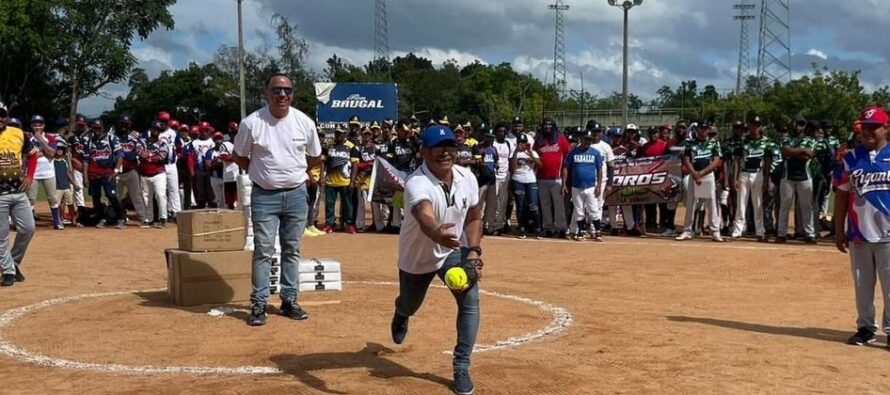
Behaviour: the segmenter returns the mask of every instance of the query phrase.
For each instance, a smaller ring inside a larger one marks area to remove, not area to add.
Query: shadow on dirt
[[[396,352],[378,343],[368,343],[363,349],[355,352],[342,352],[320,353],[303,355],[285,354],[277,355],[270,358],[280,370],[292,375],[299,380],[319,391],[331,394],[347,394],[330,388],[325,381],[313,375],[313,371],[356,368],[369,368],[371,377],[386,379],[401,377],[408,377],[424,380],[450,388],[452,384],[451,380],[429,373],[417,373],[402,365],[385,358],[389,354]]]
[[[841,331],[832,329],[805,327],[804,328],[775,326],[742,322],[699,317],[679,316],[667,316],[668,321],[681,322],[688,322],[721,327],[725,328],[765,334],[797,337],[831,342],[846,343],[847,339],[854,332],[850,331]]]
[[[177,306],[171,302],[167,291],[157,291],[153,292],[138,292],[134,294],[142,299],[139,303],[140,306],[154,308],[166,308],[189,312],[197,314],[207,314],[213,308],[229,308],[235,311],[226,313],[224,317],[245,321],[249,315],[250,305],[246,303],[242,304],[219,304],[191,306]],[[267,309],[270,314],[278,312],[278,309],[271,306]]]

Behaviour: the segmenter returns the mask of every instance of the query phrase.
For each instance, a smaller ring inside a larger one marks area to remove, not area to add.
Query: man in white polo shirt
[[[251,210],[254,232],[254,248],[252,272],[253,290],[251,296],[252,310],[247,322],[250,326],[264,325],[266,321],[266,304],[270,291],[270,266],[274,250],[275,234],[280,234],[281,252],[281,314],[291,319],[302,320],[309,317],[297,303],[298,268],[300,253],[300,239],[304,231],[308,212],[307,189],[306,183],[309,179],[306,169],[321,166],[321,148],[315,123],[306,115],[291,106],[293,95],[293,85],[288,76],[283,74],[275,74],[267,80],[265,92],[267,105],[244,119],[235,138],[233,159],[242,168],[247,170],[253,183],[251,195]]]
[[[476,178],[467,168],[455,165],[457,145],[454,134],[448,127],[436,125],[428,128],[422,134],[422,165],[408,177],[404,191],[405,217],[399,236],[399,271],[400,293],[395,302],[395,312],[391,326],[393,342],[401,344],[407,335],[409,318],[420,308],[432,279],[438,275],[442,280],[448,268],[462,265],[464,260],[475,263],[476,276],[481,277],[481,261],[482,211],[479,202],[479,190]],[[479,325],[479,288],[472,282],[469,288],[453,292],[458,307],[457,320],[458,341],[453,353],[454,389],[457,394],[473,394],[474,387],[469,375],[470,355],[474,346]]]

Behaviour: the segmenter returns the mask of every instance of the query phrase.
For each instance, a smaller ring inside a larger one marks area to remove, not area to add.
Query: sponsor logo
[[[383,100],[369,100],[365,97],[358,94],[353,94],[342,100],[332,100],[330,108],[357,109],[373,108],[380,109],[384,108]]]
[[[890,170],[879,172],[866,172],[862,169],[856,169],[849,175],[851,184],[856,191],[860,196],[871,192],[890,191]]]
[[[657,172],[659,173],[647,174],[629,175],[625,176],[617,175],[613,176],[612,187],[641,186],[656,185],[664,183],[667,180],[668,172]]]

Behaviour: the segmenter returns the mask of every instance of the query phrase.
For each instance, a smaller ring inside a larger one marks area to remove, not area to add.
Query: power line
[[[555,11],[555,33],[553,82],[560,95],[564,95],[565,91],[566,81],[565,52],[565,44],[563,22],[563,12],[568,10],[570,6],[563,4],[563,0],[556,0],[554,4],[549,5],[548,8]]]
[[[758,70],[757,75],[761,93],[766,86],[775,82],[786,82],[791,80],[791,39],[790,16],[790,0],[762,0],[760,14],[760,24],[758,58]]]
[[[376,0],[375,9],[375,39],[374,44],[375,60],[380,59],[389,60],[389,45],[387,19],[386,8],[386,0]]]
[[[741,91],[744,83],[750,73],[749,39],[748,26],[749,21],[755,19],[755,16],[748,13],[757,7],[753,4],[750,4],[749,0],[742,0],[741,3],[732,6],[738,13],[732,19],[740,21],[740,32],[739,55],[737,70],[737,76],[736,93]]]

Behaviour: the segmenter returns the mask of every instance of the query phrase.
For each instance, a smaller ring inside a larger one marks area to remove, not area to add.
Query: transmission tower
[[[555,11],[555,34],[554,57],[554,63],[553,78],[554,84],[561,96],[565,94],[566,78],[565,55],[565,45],[563,23],[563,12],[568,10],[570,6],[563,4],[563,0],[556,0],[554,4],[549,5],[548,8]]]
[[[790,0],[762,0],[760,15],[760,24],[757,75],[761,93],[766,86],[775,82],[782,82],[789,81],[791,77],[791,69],[790,65],[791,59],[790,12]]]
[[[376,0],[375,11],[375,39],[374,44],[375,60],[380,59],[389,60],[389,46],[387,20],[386,7],[386,0]]]
[[[750,13],[756,6],[747,0],[742,0],[741,3],[732,6],[737,12],[732,19],[740,21],[740,32],[739,55],[737,71],[737,78],[736,93],[741,91],[744,83],[748,76],[750,67],[749,46],[748,22],[756,17]]]

